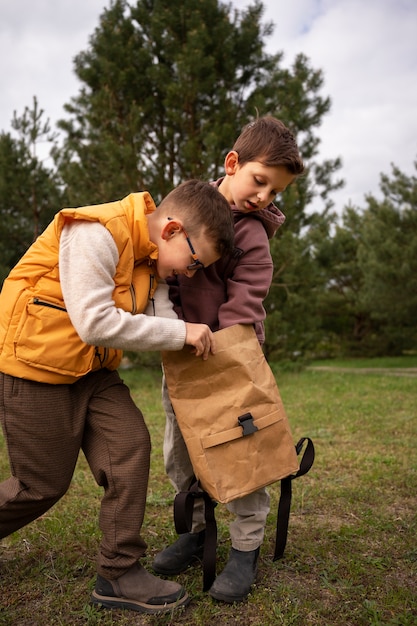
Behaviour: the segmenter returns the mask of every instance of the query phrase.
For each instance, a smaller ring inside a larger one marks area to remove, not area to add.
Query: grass
[[[417,456],[415,444],[417,437],[416,378],[367,373],[359,376],[353,372],[307,370],[300,373],[281,373],[274,367],[295,440],[304,435],[312,437],[316,448],[316,461],[310,473],[294,482],[289,534],[285,557],[280,561],[273,563],[275,513],[279,490],[277,485],[270,487],[271,511],[261,552],[257,582],[246,604],[232,606],[216,603],[202,590],[202,570],[194,567],[177,578],[194,598],[188,608],[177,615],[145,616],[128,611],[104,611],[91,606],[89,600],[95,577],[95,556],[99,540],[97,520],[100,495],[82,455],[79,460],[72,485],[66,496],[42,518],[2,541],[0,556],[0,625],[21,626],[132,625],[235,626],[411,626],[417,624]],[[160,375],[158,371],[135,369],[121,372],[146,418],[152,436],[153,448],[147,512],[143,535],[149,545],[145,565],[149,566],[156,552],[176,538],[172,520],[172,489],[165,476],[162,461],[163,415],[160,402]],[[229,548],[228,524],[231,519],[221,504],[216,513],[219,528],[218,571],[226,564]],[[5,478],[8,474],[7,455],[1,442],[0,475]],[[396,367],[415,366],[404,362]]]

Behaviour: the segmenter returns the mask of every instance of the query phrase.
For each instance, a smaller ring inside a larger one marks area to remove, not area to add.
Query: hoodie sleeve
[[[235,245],[243,250],[243,252],[230,276],[226,278],[227,300],[220,306],[218,314],[220,329],[237,323],[254,324],[261,344],[264,340],[263,322],[266,316],[263,302],[268,294],[273,274],[273,262],[270,252],[268,235],[261,221],[244,219],[237,222],[235,229]]]

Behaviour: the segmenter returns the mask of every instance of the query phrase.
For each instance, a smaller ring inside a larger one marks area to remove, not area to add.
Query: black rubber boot
[[[156,573],[164,575],[176,575],[184,571],[193,563],[202,559],[204,547],[205,529],[197,533],[187,533],[181,534],[175,542],[159,553],[156,556],[152,564],[152,568]]]
[[[226,566],[219,576],[218,575],[208,593],[217,600],[229,603],[236,603],[244,601],[247,597],[250,591],[252,585],[255,581],[257,569],[257,565],[260,548],[247,552],[240,551],[232,548]]]

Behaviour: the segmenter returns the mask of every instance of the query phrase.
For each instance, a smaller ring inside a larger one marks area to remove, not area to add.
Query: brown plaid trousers
[[[102,537],[97,560],[97,573],[109,579],[117,578],[130,568],[145,552],[146,546],[140,534],[145,510],[150,458],[150,437],[141,412],[132,400],[129,390],[116,372],[103,369],[88,375],[73,384],[53,385],[16,378],[0,373],[0,418],[9,454],[11,476],[0,484],[0,538],[7,536],[42,515],[66,493],[70,485],[80,449],[84,452],[96,481],[104,490],[101,502],[99,521]]]

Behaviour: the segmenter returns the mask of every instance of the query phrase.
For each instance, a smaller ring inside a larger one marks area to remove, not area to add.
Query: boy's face
[[[248,213],[260,210],[269,205],[279,193],[283,192],[294,180],[295,176],[289,173],[285,166],[266,166],[258,161],[251,161],[240,165],[238,161],[238,157],[237,153],[232,151],[227,156],[225,162],[225,167],[227,184],[222,190],[222,185],[219,187],[230,204],[234,204],[242,213]]]
[[[158,246],[157,272],[160,278],[165,279],[172,276],[183,274],[189,277],[193,276],[200,268],[206,267],[219,259],[219,255],[216,251],[213,242],[205,237],[203,231],[197,236],[189,237],[179,220],[172,219],[166,224],[162,232],[161,240]]]

